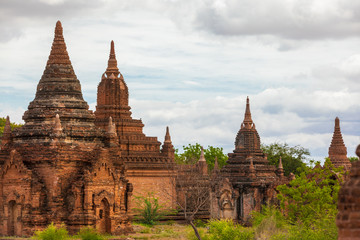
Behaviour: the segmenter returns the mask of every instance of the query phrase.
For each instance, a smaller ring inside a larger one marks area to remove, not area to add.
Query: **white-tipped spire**
[[[171,144],[171,142],[172,144],[170,135],[169,131],[169,127],[167,125],[166,129],[166,133],[164,141],[164,144]]]
[[[113,123],[111,115],[109,118],[108,127],[108,134],[113,135],[117,136],[115,135],[117,135],[116,131],[116,127],[115,123]]]
[[[199,162],[206,162],[206,160],[204,156],[204,150],[202,146],[201,149],[201,154],[199,160]]]
[[[55,119],[55,123],[54,130],[57,134],[58,133],[62,132],[62,127],[60,119],[59,114],[56,114]]]
[[[281,156],[280,156],[278,168],[281,169],[283,169],[282,159]]]

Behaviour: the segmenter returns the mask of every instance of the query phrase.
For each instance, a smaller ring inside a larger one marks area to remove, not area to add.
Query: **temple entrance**
[[[20,216],[19,208],[20,206],[16,204],[17,203],[13,200],[9,202],[8,207],[8,236],[17,236],[21,235],[21,228],[20,224],[21,224],[18,220],[18,219]]]
[[[111,226],[110,211],[110,207],[109,203],[105,197],[101,202],[100,204],[99,213],[99,225],[98,223],[99,228],[98,229],[100,233],[111,233]]]

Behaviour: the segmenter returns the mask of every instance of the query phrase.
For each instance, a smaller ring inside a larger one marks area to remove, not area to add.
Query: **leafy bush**
[[[319,165],[316,167],[303,173],[288,185],[282,185],[277,187],[279,193],[277,196],[280,201],[281,208],[287,213],[289,221],[293,224],[300,223],[306,227],[315,227],[315,225],[324,221],[335,222],[335,218],[337,213],[337,207],[338,191],[339,191],[343,173],[341,168],[334,168],[329,159],[327,159],[322,167]]]
[[[314,169],[309,169],[287,185],[282,185],[277,188],[279,192],[277,196],[280,202],[280,209],[275,207],[264,207],[261,213],[253,213],[253,224],[255,228],[255,237],[262,239],[274,239],[278,240],[282,239],[299,240],[304,239],[308,240],[337,239],[338,234],[335,220],[337,212],[337,205],[338,193],[343,177],[343,172],[341,168],[335,168],[328,158],[322,168],[319,164]],[[287,215],[282,214],[283,212]]]
[[[97,230],[91,227],[84,227],[82,228],[81,228],[76,237],[77,237],[83,240],[104,240],[104,238],[101,234],[97,232]]]
[[[206,227],[207,224],[204,220],[200,219],[196,219],[193,221],[196,227]]]
[[[197,229],[202,240],[209,240],[209,235],[206,228],[200,227],[197,228]],[[194,231],[192,227],[189,226],[187,230],[187,239],[192,240],[198,240],[197,236],[196,236]]]
[[[209,229],[208,234],[209,232],[209,238],[207,239],[214,240],[243,240],[254,239],[254,233],[252,228],[246,228],[240,225],[235,225],[232,220],[228,220],[224,219],[226,220],[210,220],[208,225]]]
[[[51,223],[47,228],[42,231],[36,231],[33,238],[40,240],[64,240],[69,239],[68,231],[66,229],[65,225],[63,225],[63,224],[58,227],[53,224],[55,223]]]
[[[274,206],[263,206],[261,212],[254,211],[252,214],[252,222],[255,229],[255,235],[256,239],[266,239],[270,238],[275,240],[286,239],[287,234],[288,230],[288,223],[286,219],[280,211]]]
[[[158,220],[167,213],[163,210],[164,206],[159,203],[157,196],[156,198],[153,193],[148,193],[148,195],[144,197],[145,196],[135,196],[135,203],[137,206],[134,210],[139,214],[138,219],[145,224],[151,226],[155,225]]]

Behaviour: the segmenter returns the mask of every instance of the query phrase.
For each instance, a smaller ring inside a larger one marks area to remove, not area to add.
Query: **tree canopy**
[[[6,121],[6,118],[2,117],[0,117],[0,138],[3,134],[3,133]],[[21,125],[23,124],[10,123],[11,129],[13,130],[15,128],[23,126]]]
[[[337,232],[335,221],[337,210],[338,193],[342,182],[343,182],[344,174],[342,167],[336,169],[332,164],[330,159],[326,159],[323,167],[321,167],[319,163],[315,168],[309,168],[303,172],[295,179],[286,185],[281,185],[277,187],[278,193],[277,197],[279,200],[282,211],[287,213],[287,219],[293,224],[300,224],[307,228],[311,228],[326,229],[330,235],[336,236]]]
[[[178,149],[175,150],[175,161],[178,163],[192,164],[196,163],[199,159],[201,154],[201,145],[198,143],[194,144],[188,144],[187,146],[183,146],[183,152],[181,153],[180,154]],[[220,169],[221,168],[225,165],[228,158],[228,156],[223,153],[223,148],[219,147],[208,146],[208,148],[204,150],[204,155],[209,168],[211,170],[214,168],[215,158],[217,158]]]
[[[280,157],[281,157],[285,176],[288,176],[292,171],[295,175],[299,175],[307,169],[307,166],[305,162],[308,158],[310,154],[309,150],[302,147],[298,145],[293,147],[288,145],[287,143],[274,143],[267,145],[262,145],[261,147],[265,154],[267,154],[268,159],[269,163],[273,165],[278,166]]]

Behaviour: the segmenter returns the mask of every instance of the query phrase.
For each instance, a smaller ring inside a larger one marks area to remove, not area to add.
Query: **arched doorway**
[[[21,222],[17,221],[20,216],[21,215],[19,210],[20,208],[20,206],[16,204],[17,203],[13,200],[11,200],[8,204],[8,236],[17,236],[21,235],[21,225],[20,227]]]
[[[99,228],[98,229],[100,233],[111,233],[111,228],[110,209],[110,205],[106,198],[103,198],[101,202],[98,214],[99,220],[99,225],[98,223]]]

